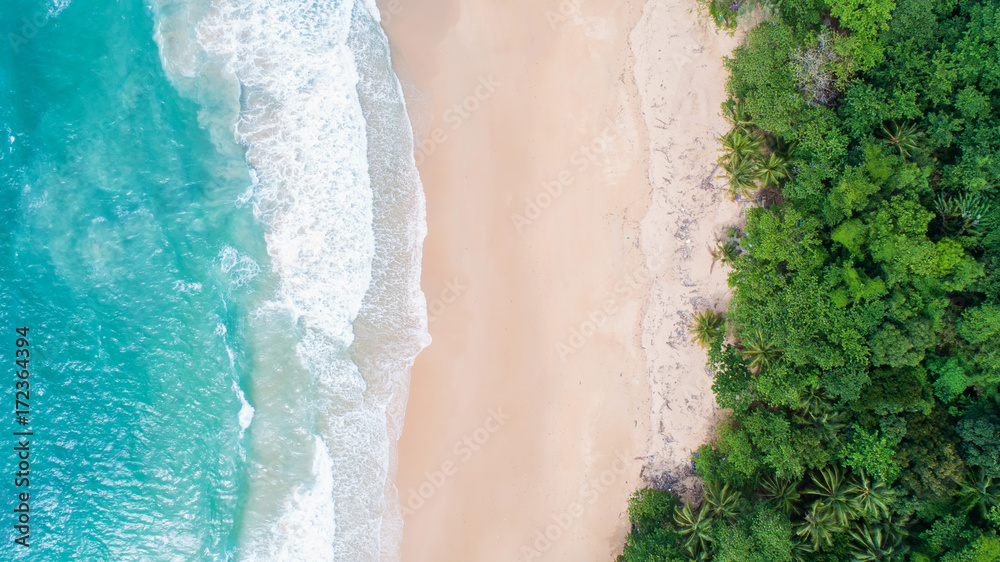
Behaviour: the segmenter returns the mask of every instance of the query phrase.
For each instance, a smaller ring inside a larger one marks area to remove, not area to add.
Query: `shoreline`
[[[679,3],[648,17],[655,1],[622,5],[609,1],[539,5],[521,1],[499,6],[476,0],[390,2],[379,3],[415,134],[415,153],[427,199],[428,233],[424,249],[423,282],[433,343],[415,360],[399,454],[398,493],[404,517],[402,560],[458,560],[609,559],[619,554],[628,529],[627,502],[632,491],[649,483],[648,469],[659,470],[686,450],[659,446],[662,430],[652,432],[664,418],[688,420],[689,412],[663,416],[655,393],[687,392],[653,376],[664,324],[649,321],[664,306],[657,294],[682,287],[668,265],[679,259],[663,239],[670,218],[659,203],[654,171],[663,133],[651,126],[649,83],[667,76],[660,67],[644,76],[638,69],[655,37],[683,31],[690,42],[704,32],[695,14],[678,20]],[[680,353],[704,369],[704,352],[687,341]],[[714,139],[708,136],[709,154],[698,153],[698,163],[715,162]],[[719,102],[701,104],[716,116]],[[683,98],[690,92],[678,90],[667,97]],[[721,70],[721,54],[711,62]]]
[[[718,414],[704,350],[692,342],[686,330],[695,312],[708,307],[724,313],[731,294],[727,282],[728,269],[717,263],[714,268],[709,250],[728,227],[743,225],[743,208],[724,193],[725,180],[719,178],[717,137],[730,129],[719,108],[726,98],[723,59],[741,42],[743,31],[730,34],[716,28],[707,14],[699,13],[697,2],[648,0],[643,10],[643,16],[631,33],[636,59],[634,70],[649,140],[649,180],[653,192],[650,208],[642,222],[643,251],[653,281],[643,321],[643,345],[647,359],[647,379],[651,391],[650,416],[650,457],[644,472],[651,484],[667,487],[689,498],[701,485],[692,470],[691,456],[710,439]]]

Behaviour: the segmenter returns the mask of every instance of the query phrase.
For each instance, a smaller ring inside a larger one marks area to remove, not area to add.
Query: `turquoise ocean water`
[[[418,288],[425,203],[412,157],[412,134],[373,0],[4,0],[0,7],[0,354],[7,363],[0,385],[0,559],[46,561],[369,561],[397,559],[402,524],[393,483],[395,454],[413,357],[428,343],[425,299]],[[16,327],[29,327],[30,415],[26,425],[15,418]],[[15,487],[17,431],[30,431],[30,485]],[[18,493],[30,491],[30,549],[16,545]]]

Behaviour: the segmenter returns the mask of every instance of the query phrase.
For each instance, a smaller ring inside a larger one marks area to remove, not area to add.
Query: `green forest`
[[[703,500],[690,506],[663,489],[641,489],[630,500],[631,529],[619,562],[702,560],[745,562],[816,561],[986,562],[1000,560],[1000,177],[1000,1],[952,0],[788,0],[753,6],[714,0],[708,11],[720,26],[734,27],[740,13],[751,10],[759,22],[727,61],[729,98],[723,109],[733,128],[720,139],[721,163],[732,197],[749,202],[745,225],[719,240],[712,255],[725,266],[733,296],[727,311],[699,310],[690,332],[708,351],[717,403],[732,412],[692,460],[704,486]]]

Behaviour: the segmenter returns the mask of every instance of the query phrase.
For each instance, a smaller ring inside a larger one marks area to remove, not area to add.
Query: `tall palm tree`
[[[733,266],[737,257],[742,253],[738,241],[731,239],[717,239],[715,248],[709,250],[712,257],[712,262],[710,270],[714,269],[715,262],[720,262],[724,265]]]
[[[791,550],[792,562],[811,562],[816,549],[810,543],[808,539],[801,537],[793,543]]]
[[[723,105],[723,113],[725,118],[735,127],[746,130],[750,130],[754,125],[751,117],[742,100],[738,101],[730,100]]]
[[[693,511],[690,504],[685,503],[683,508],[676,506],[673,519],[686,548],[695,552],[707,550],[712,540],[711,530],[713,522],[706,509],[702,508]]]
[[[727,190],[730,196],[734,199],[741,197],[745,198],[750,197],[757,188],[756,182],[758,177],[758,173],[756,163],[753,159],[744,157],[732,158],[721,161],[720,165],[727,175],[719,177],[726,177],[729,181]]]
[[[875,527],[863,526],[849,531],[850,536],[854,539],[853,559],[858,562],[902,561],[908,549],[901,544],[901,536],[897,535],[895,537],[880,526]]]
[[[960,236],[964,234],[978,235],[981,231],[980,224],[986,221],[992,209],[990,202],[981,198],[978,194],[967,193],[957,196],[950,196],[946,197],[939,193],[935,199],[935,210],[943,230],[947,235]]]
[[[721,146],[721,150],[726,153],[720,158],[720,163],[728,161],[745,160],[758,153],[763,142],[763,140],[758,134],[752,133],[741,127],[735,127],[724,135],[718,138]]]
[[[834,440],[837,436],[846,426],[844,422],[846,415],[842,412],[825,412],[812,418],[811,424],[817,431],[822,441],[827,442]]]
[[[778,185],[789,177],[788,163],[787,159],[775,153],[772,153],[766,157],[759,158],[757,165],[757,171],[758,179],[764,187],[770,187]]]
[[[813,504],[814,510],[819,509],[822,513],[830,515],[839,527],[844,528],[857,515],[852,498],[850,487],[845,485],[843,473],[839,466],[821,468],[818,479],[815,473],[812,477],[815,487],[806,490],[806,494],[817,496],[821,498]]]
[[[802,495],[798,489],[798,482],[783,479],[776,476],[764,475],[761,481],[761,486],[763,490],[760,495],[762,499],[773,502],[777,507],[787,515],[790,515],[798,510],[797,504]]]
[[[1000,486],[993,485],[993,478],[986,475],[985,471],[981,467],[974,476],[970,474],[966,481],[962,483],[959,495],[960,503],[964,508],[966,512],[976,509],[981,517],[986,518],[992,507],[1000,505]]]
[[[696,314],[692,322],[689,326],[689,330],[693,336],[693,341],[705,348],[709,348],[722,332],[724,321],[722,315],[710,309],[706,309],[700,313]]]
[[[899,153],[902,157],[907,158],[918,148],[919,140],[922,134],[918,130],[916,125],[912,123],[906,123],[902,124],[892,121],[888,125],[883,124],[882,131],[882,135]]]
[[[829,392],[817,386],[811,386],[805,391],[800,407],[800,411],[798,415],[802,418],[812,421],[822,417],[824,414],[834,412],[831,402],[833,398]]]
[[[862,469],[859,475],[848,489],[853,496],[852,500],[858,512],[868,519],[878,520],[889,517],[890,506],[895,500],[896,494],[882,478],[873,479]]]
[[[829,546],[833,544],[832,539],[833,535],[843,530],[842,526],[838,523],[835,515],[830,510],[822,508],[820,500],[812,504],[811,509],[807,512],[803,520],[794,526],[795,535],[801,537],[812,551],[818,550],[822,542]]]
[[[708,510],[711,517],[721,517],[730,522],[734,521],[737,517],[742,507],[742,498],[739,492],[735,489],[730,488],[729,482],[720,489],[715,482],[705,487],[704,505],[702,510]]]
[[[756,372],[759,372],[768,368],[771,364],[779,359],[783,351],[781,348],[774,344],[770,338],[766,336],[760,327],[757,327],[743,338],[744,356],[748,359],[750,368]]]

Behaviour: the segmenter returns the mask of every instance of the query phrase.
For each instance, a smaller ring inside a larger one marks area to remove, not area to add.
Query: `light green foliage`
[[[868,70],[883,61],[884,49],[876,39],[878,32],[886,28],[896,4],[894,0],[832,0],[831,5],[831,15],[838,18],[841,25],[852,32],[843,42],[843,50],[850,56],[852,69],[859,71]]]
[[[890,482],[895,481],[901,470],[894,460],[895,450],[895,445],[885,436],[880,437],[878,430],[870,433],[859,427],[855,427],[852,438],[845,447],[845,464],[855,469],[865,471],[877,478]]]
[[[998,337],[1000,333],[1000,306],[987,304],[980,307],[972,308],[963,311],[962,318],[958,325],[958,333],[970,343],[979,344],[992,340],[995,345],[1000,344]]]
[[[679,562],[689,560],[679,548],[672,545],[679,540],[676,531],[661,527],[648,533],[642,534],[629,533],[626,538],[623,554],[617,558],[617,562]]]
[[[757,126],[783,137],[791,130],[794,116],[805,107],[806,103],[796,87],[789,62],[789,58],[795,46],[794,34],[791,28],[781,23],[767,22],[749,32],[745,44],[735,50],[732,58],[725,59],[732,76],[727,86],[733,98],[743,101],[747,112]]]
[[[995,533],[989,535],[985,534],[981,535],[971,544],[959,551],[954,551],[946,554],[940,558],[940,562],[997,562],[1000,558],[1000,540]]]
[[[668,520],[677,504],[677,498],[665,490],[645,488],[636,491],[630,499],[628,512],[630,521],[635,531],[641,534],[651,532],[658,527],[662,527],[664,522]]]
[[[721,525],[716,533],[718,546],[714,560],[718,562],[790,562],[792,558],[792,529],[788,518],[767,508],[763,505],[759,505],[754,509],[746,513],[735,525]]]

